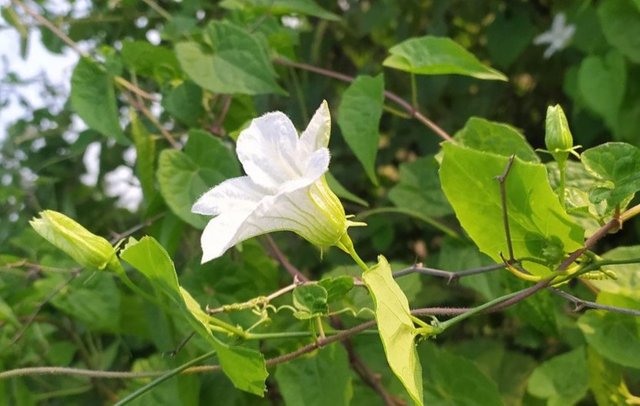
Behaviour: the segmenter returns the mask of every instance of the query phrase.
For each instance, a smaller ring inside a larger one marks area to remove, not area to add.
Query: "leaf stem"
[[[113,406],[121,406],[126,404],[135,399],[167,380],[187,369],[187,368],[215,355],[216,351],[215,350],[207,353],[185,363],[180,366],[169,371],[154,380],[148,384],[143,386],[119,401]]]
[[[508,250],[509,258],[509,262],[515,261],[512,243],[509,223],[508,210],[506,190],[506,180],[515,159],[515,155],[512,155],[509,159],[503,173],[495,178],[499,183],[502,206],[503,222]]]

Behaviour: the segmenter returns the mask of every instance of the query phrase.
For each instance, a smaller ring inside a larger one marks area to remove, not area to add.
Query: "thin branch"
[[[214,133],[221,136],[225,134],[223,125],[229,110],[233,97],[230,95],[225,95],[223,98],[222,110],[216,119],[211,129]]]
[[[445,141],[453,141],[452,137],[440,127],[412,106],[411,103],[405,100],[396,94],[389,91],[384,91],[384,96],[388,99],[393,101],[399,105],[411,116],[429,128]],[[346,82],[351,82],[356,78],[335,71],[308,64],[295,62],[280,58],[275,58],[272,62],[284,66],[292,67],[312,72]]]
[[[37,12],[24,4],[21,0],[10,0],[13,4],[21,8],[39,23],[47,28],[56,36],[60,39],[71,48],[80,55],[84,57],[89,57],[89,54],[80,48],[78,44],[52,23]]]
[[[14,336],[5,348],[9,348],[19,341],[27,330],[32,324],[43,307],[47,304],[76,278],[80,275],[80,269],[76,267],[72,272],[70,276],[65,281],[61,283],[52,290],[38,305],[31,314],[24,325],[22,327]]]
[[[169,143],[172,147],[176,149],[180,149],[180,145],[174,138],[169,131],[166,130],[162,125],[155,117],[147,108],[144,103],[140,103],[128,94],[124,93],[127,99],[128,103],[138,110],[159,130],[162,135]]]
[[[388,392],[382,383],[380,375],[370,369],[357,353],[350,338],[345,338],[342,344],[347,352],[351,368],[357,373],[361,380],[375,391],[381,398],[386,406],[394,406],[398,404],[397,400]],[[338,316],[334,316],[330,318],[330,320],[332,326],[337,329],[343,329],[344,327],[341,320]]]
[[[418,273],[431,276],[439,277],[447,279],[447,284],[464,277],[485,273],[486,273],[505,268],[505,264],[496,264],[459,271],[448,271],[432,268],[423,267],[422,263],[418,263],[410,267],[406,268],[402,270],[394,272],[392,277],[397,278],[413,273]]]
[[[120,240],[127,237],[136,232],[148,226],[149,226],[162,217],[166,215],[166,212],[161,212],[134,226],[120,233],[112,232],[112,237],[110,241],[113,244],[117,243]]]
[[[506,180],[515,159],[515,155],[511,155],[505,167],[504,172],[500,175],[495,178],[499,183],[501,199],[503,219],[503,222],[508,250],[509,258],[510,263],[515,261],[509,224],[508,211],[507,199],[506,192]]]
[[[308,282],[309,280],[298,268],[291,264],[284,254],[279,248],[273,239],[270,235],[266,235],[264,239],[266,245],[270,255],[280,263],[294,279],[294,281],[296,280],[304,282]]]
[[[153,102],[159,102],[158,98],[151,94],[145,91],[138,86],[132,83],[120,76],[115,76],[114,78],[115,82],[126,88],[128,90],[132,92],[141,97]]]
[[[625,308],[614,306],[600,304],[592,301],[584,300],[573,295],[569,293],[556,288],[550,287],[549,290],[553,293],[565,299],[574,304],[574,311],[578,312],[586,308],[604,310],[611,312],[640,317],[640,310]]]

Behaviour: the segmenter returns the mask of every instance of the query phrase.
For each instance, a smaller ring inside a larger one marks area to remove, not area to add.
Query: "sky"
[[[70,78],[79,56],[72,50],[65,46],[62,54],[55,54],[46,49],[41,42],[40,29],[30,29],[27,52],[24,59],[20,54],[20,37],[17,31],[8,26],[0,14],[0,69],[0,91],[2,98],[9,97],[9,105],[0,109],[0,142],[7,137],[7,127],[20,118],[28,117],[28,111],[19,102],[20,97],[26,99],[34,108],[47,107],[54,113],[61,110],[70,90]],[[130,148],[122,159],[128,165],[121,165],[111,172],[105,174],[104,189],[107,196],[118,198],[116,205],[132,211],[137,210],[142,199],[142,194],[139,183],[131,168],[135,162],[135,150]],[[80,176],[80,181],[89,186],[96,186],[99,172],[100,143],[95,142],[88,147],[83,160],[87,172]],[[76,0],[72,9],[69,1],[57,0],[50,0],[45,3],[48,11],[64,16],[70,12],[74,18],[82,17],[91,5],[90,0]],[[45,95],[44,78],[46,82],[60,90],[58,105],[52,104],[50,99]],[[16,74],[22,79],[33,83],[24,85],[5,85],[2,81],[10,71]],[[76,133],[87,127],[79,120],[75,118],[73,128]],[[10,3],[6,0],[0,0],[0,6],[5,7]],[[30,26],[33,22],[28,16],[23,23]]]
[[[23,79],[32,79],[42,76],[46,77],[49,83],[62,90],[68,96],[71,73],[78,59],[78,54],[65,47],[63,54],[53,54],[42,45],[40,37],[40,31],[36,29],[30,29],[30,34],[26,57],[24,60],[20,54],[20,36],[14,28],[9,26],[0,15],[0,78],[5,78],[9,72],[13,72]],[[42,81],[37,80],[28,85],[10,86],[0,82],[0,91],[4,96],[8,95],[10,102],[8,106],[0,110],[0,140],[6,138],[6,127],[19,118],[24,117],[26,113],[25,109],[19,105],[18,100],[19,95],[27,99],[36,107],[41,107],[49,103],[43,95],[44,91]],[[48,9],[62,14],[70,11],[69,2],[60,0],[50,0],[46,3]],[[81,15],[90,3],[89,1],[82,1],[77,3],[73,14]],[[0,6],[9,6],[9,0],[0,0]],[[23,23],[31,25],[32,21],[30,18]],[[61,106],[52,106],[54,110],[61,108]],[[63,97],[59,100],[63,103],[65,98]]]

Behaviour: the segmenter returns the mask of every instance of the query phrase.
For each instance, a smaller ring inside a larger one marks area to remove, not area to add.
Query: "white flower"
[[[331,120],[326,100],[321,105],[300,137],[289,118],[281,112],[271,112],[253,120],[248,128],[242,131],[237,140],[236,151],[247,175],[226,180],[202,195],[192,207],[194,213],[215,216],[205,227],[201,239],[203,254],[203,263],[221,256],[232,246],[249,238],[274,231],[288,230],[296,233],[320,248],[325,248],[334,245],[348,252],[354,248],[346,232],[348,226],[356,224],[346,220],[344,209],[338,198],[329,188],[324,177],[329,165],[330,155],[327,147],[330,135]]]
[[[566,25],[566,18],[563,12],[555,15],[550,29],[534,38],[533,43],[537,45],[546,44],[550,44],[544,53],[544,58],[549,58],[556,52],[565,48],[575,33],[575,24]]]

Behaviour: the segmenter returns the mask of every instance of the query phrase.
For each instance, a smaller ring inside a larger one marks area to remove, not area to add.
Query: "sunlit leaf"
[[[383,256],[378,256],[378,263],[363,273],[362,277],[374,300],[376,317],[380,337],[384,347],[387,360],[391,368],[416,404],[423,405],[422,370],[417,354],[415,340],[418,333],[411,316],[407,298],[393,278],[390,265]]]
[[[417,38],[412,38],[394,46],[389,49],[390,56],[384,60],[383,65],[392,68],[416,74],[433,75],[454,74],[468,76],[486,80],[508,80],[504,74],[492,68],[481,63],[477,58],[454,41],[444,37],[425,36]]]
[[[526,262],[525,267],[529,272],[539,275],[548,274],[551,268],[562,260],[564,254],[582,247],[584,232],[580,226],[572,222],[560,205],[549,183],[544,165],[521,161],[516,157],[506,181],[508,214],[514,254],[516,258],[532,257],[545,261],[549,266]],[[440,177],[445,194],[448,198],[461,224],[482,252],[497,262],[502,262],[500,254],[509,255],[503,224],[503,215],[499,184],[495,178],[504,172],[509,158],[466,148],[452,143],[443,144],[444,154],[440,171]]]

